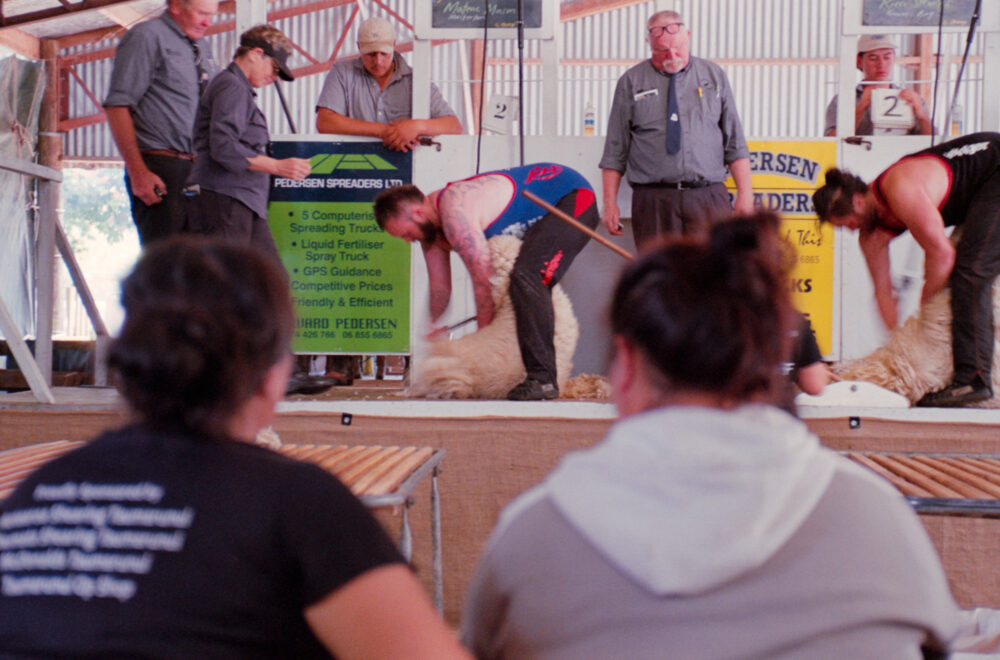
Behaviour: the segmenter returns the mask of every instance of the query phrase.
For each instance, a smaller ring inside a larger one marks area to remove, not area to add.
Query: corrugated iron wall
[[[815,137],[822,134],[825,107],[837,89],[838,0],[678,0],[674,4],[692,31],[692,54],[720,62],[730,78],[747,135],[758,137]],[[560,54],[559,107],[543,109],[558,112],[559,135],[583,135],[583,117],[589,103],[595,108],[597,135],[603,135],[616,81],[631,64],[648,56],[644,22],[658,5],[654,0],[560,24]],[[469,72],[468,43],[453,42],[433,47],[431,76],[466,127],[473,125],[468,82],[480,76]],[[355,5],[350,5],[279,20],[274,23],[317,61],[327,61]],[[495,94],[517,95],[517,41],[492,39],[487,46],[486,99]],[[104,122],[67,132],[63,150],[69,160],[119,158]],[[305,76],[282,87],[299,134],[314,131],[314,109],[325,74]],[[542,110],[538,43],[527,40],[524,50],[525,134],[540,134]],[[976,130],[980,125],[981,63],[967,64],[959,103],[965,112],[963,131]],[[74,67],[100,101],[106,92],[111,60],[99,60]],[[274,134],[291,132],[274,89],[262,89],[259,100]],[[94,103],[72,79],[66,94],[70,118],[94,113]],[[939,90],[938,125],[943,126],[958,64],[948,64]],[[234,33],[210,36],[213,52],[222,66],[229,62],[235,46]],[[944,52],[958,58],[964,47],[964,35],[952,34],[944,38]],[[386,5],[405,18],[414,16],[415,0],[387,0]],[[357,17],[337,56],[355,54]],[[116,40],[66,50],[63,55],[114,47]],[[282,0],[269,6],[271,12],[296,7],[297,0]],[[901,37],[901,55],[913,53],[914,37]],[[404,26],[397,27],[399,43],[410,42],[413,33]],[[295,68],[313,63],[299,53],[291,62]],[[982,56],[981,39],[975,39],[972,56]],[[372,3],[374,13],[388,15]]]

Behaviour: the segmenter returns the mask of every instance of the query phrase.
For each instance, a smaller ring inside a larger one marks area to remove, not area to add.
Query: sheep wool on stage
[[[514,312],[508,293],[509,275],[521,246],[521,240],[510,236],[498,236],[489,240],[494,270],[491,282],[495,307],[495,317],[488,326],[456,339],[431,342],[425,351],[414,351],[409,396],[448,399],[505,399],[507,393],[526,377],[517,341]],[[561,286],[552,289],[552,300],[555,316],[554,340],[557,368],[557,383],[562,392],[572,369],[572,359],[578,338],[579,328],[571,303]]]
[[[921,308],[918,315],[911,317],[901,326],[892,332],[887,343],[867,356],[835,366],[834,373],[842,379],[869,382],[906,396],[912,404],[929,392],[941,389],[950,382],[953,372],[951,336],[950,290],[944,289]],[[991,379],[994,393],[1000,394],[1000,347],[997,343],[1000,313],[1000,290],[994,283],[993,296],[995,324],[994,341],[994,358]],[[990,399],[968,407],[1000,408],[1000,399],[996,395]]]

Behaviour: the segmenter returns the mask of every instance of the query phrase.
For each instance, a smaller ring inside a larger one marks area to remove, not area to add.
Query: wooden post
[[[482,90],[486,80],[480,80],[483,76],[483,67],[485,56],[485,43],[481,40],[470,41],[471,47],[470,80],[480,82],[472,82],[471,86],[473,110],[473,115],[469,122],[475,129],[474,134],[478,134],[482,132],[481,126],[479,125]],[[487,103],[488,99],[483,99],[481,103]]]
[[[35,360],[45,382],[51,386],[52,366],[52,337],[55,284],[55,231],[59,198],[59,182],[43,180],[38,183],[39,197],[39,223],[37,229],[36,271],[37,275]],[[58,132],[59,85],[58,64],[59,41],[44,38],[41,43],[41,52],[46,68],[46,82],[40,119],[38,149],[39,163],[54,169],[61,169],[61,136]]]

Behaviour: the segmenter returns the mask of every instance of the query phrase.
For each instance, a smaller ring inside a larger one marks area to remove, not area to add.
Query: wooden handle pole
[[[529,191],[525,190],[522,195],[588,236],[623,257],[630,260],[634,259],[634,255],[630,253],[554,206],[543,200]]]

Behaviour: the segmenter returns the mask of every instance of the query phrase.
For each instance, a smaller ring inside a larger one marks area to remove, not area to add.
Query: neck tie
[[[679,115],[679,111],[675,86],[676,74],[670,76],[670,80],[668,88],[667,123],[666,124],[666,149],[669,154],[675,154],[680,150],[681,140],[681,125]]]
[[[196,71],[199,89],[199,96],[204,93],[208,80],[208,73],[204,65],[202,54],[198,45],[195,41],[189,40],[194,54]]]

